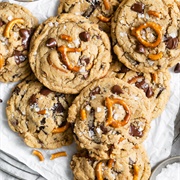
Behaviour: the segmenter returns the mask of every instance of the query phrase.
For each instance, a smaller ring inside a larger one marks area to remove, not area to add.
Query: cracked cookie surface
[[[74,176],[74,180],[94,180],[97,178],[101,179],[114,180],[126,179],[130,180],[139,179],[148,180],[150,176],[151,169],[148,157],[143,147],[140,145],[139,147],[135,149],[131,149],[128,153],[120,156],[114,159],[108,159],[98,160],[89,156],[87,152],[80,152],[73,156],[71,163],[71,168],[73,172]]]
[[[38,22],[36,18],[32,15],[30,11],[23,7],[15,4],[5,3],[7,2],[1,2],[0,5],[0,81],[3,82],[11,82],[20,80],[28,76],[31,72],[31,71],[28,59],[29,44],[30,38],[34,28],[38,25]]]
[[[135,146],[135,145],[143,142],[147,135],[150,127],[150,112],[149,101],[143,92],[139,91],[139,89],[119,79],[115,78],[104,78],[93,83],[88,86],[84,89],[80,93],[73,102],[72,106],[69,109],[68,122],[72,123],[75,140],[80,147],[88,149],[92,156],[103,158],[107,158],[116,156],[121,153],[123,153],[122,149],[125,151]]]
[[[103,31],[99,30],[95,24],[90,23],[87,19],[83,17],[70,14],[64,14],[57,17],[50,18],[40,25],[32,38],[33,43],[31,44],[30,63],[32,69],[36,76],[39,80],[43,84],[50,89],[58,92],[76,94],[91,82],[104,76],[107,72],[111,61],[110,46],[110,42],[108,36]]]
[[[29,146],[35,148],[53,149],[58,148],[62,146],[71,144],[73,140],[72,131],[69,125],[66,120],[69,106],[72,104],[73,96],[54,92],[50,90],[45,87],[38,81],[33,77],[29,78],[28,76],[24,81],[17,85],[13,91],[10,99],[7,104],[6,112],[8,120],[9,125],[12,130],[16,132],[23,138],[25,143]]]
[[[148,1],[142,0],[138,1],[132,0],[126,0],[128,1],[123,1],[117,10],[112,20],[112,31],[113,47],[115,54],[117,54],[119,60],[129,68],[135,71],[140,72],[154,72],[157,70],[163,70],[174,65],[179,61],[180,49],[180,42],[179,44],[180,36],[179,30],[180,26],[180,17],[179,10],[176,3],[172,0],[162,1],[163,0],[153,1]]]
[[[121,79],[126,82],[135,86],[142,90],[150,101],[150,108],[152,112],[152,117],[150,118],[154,119],[158,117],[161,114],[165,107],[168,101],[170,93],[170,87],[169,83],[170,79],[170,74],[168,70],[162,71],[158,71],[153,73],[149,73],[137,72],[131,70],[121,63],[117,61],[113,61],[107,74],[106,77],[115,77]]]
[[[108,34],[110,34],[111,21],[111,17],[112,17],[114,13],[121,1],[122,0],[95,0],[91,1],[87,0],[80,1],[82,0],[61,0],[60,3],[58,10],[58,14],[65,13],[73,13],[71,14],[81,15],[87,18],[91,21],[99,25],[100,28]]]

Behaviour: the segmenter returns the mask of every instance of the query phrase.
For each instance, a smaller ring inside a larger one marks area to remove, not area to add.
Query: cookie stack
[[[142,144],[147,137],[152,119],[158,117],[164,109],[169,97],[169,84],[170,76],[167,68],[177,63],[180,50],[178,43],[180,38],[178,33],[180,16],[177,4],[172,0],[151,2],[146,0],[126,0],[122,1],[112,0],[85,1],[79,0],[61,0],[58,10],[58,16],[49,18],[37,27],[37,20],[30,12],[19,6],[7,3],[0,3],[0,45],[1,49],[0,56],[0,82],[10,82],[25,79],[16,86],[8,102],[6,111],[10,128],[21,136],[27,145],[34,148],[54,149],[72,143],[74,137],[78,147],[78,153],[73,156],[71,166],[75,179],[79,180],[96,179],[100,180],[105,179],[111,180],[118,179],[148,179],[150,175],[150,166],[148,158]]]

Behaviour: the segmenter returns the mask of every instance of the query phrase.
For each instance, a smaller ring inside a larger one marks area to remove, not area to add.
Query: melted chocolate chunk
[[[108,133],[108,129],[103,125],[101,125],[100,128],[102,130],[103,134],[107,134]]]
[[[44,86],[43,87],[40,91],[40,95],[41,94],[45,96],[46,96],[52,92],[52,91],[47,88]]]
[[[26,60],[27,60],[27,56],[22,54],[22,52],[17,50],[14,50],[13,56],[14,56],[16,64],[18,65]]]
[[[84,31],[86,32],[81,32],[79,35],[79,37],[82,41],[87,42],[89,41],[90,37],[90,36],[89,32]]]
[[[135,86],[139,88],[144,90],[145,94],[146,93],[149,87],[149,86],[145,81],[145,79],[141,79],[143,80],[139,82],[137,81],[135,84]]]
[[[0,19],[0,27],[4,25],[5,24],[1,18]]]
[[[120,71],[117,73],[125,73],[129,71],[131,69],[128,68],[123,64]]]
[[[131,10],[136,11],[134,12],[142,13],[143,15],[145,6],[143,3],[139,2],[136,2],[138,3],[134,3],[131,7]]]
[[[101,91],[99,86],[95,87],[92,91],[91,89],[90,96],[91,97],[97,94],[100,94],[100,90]]]
[[[35,94],[33,94],[29,99],[28,103],[29,101],[29,105],[33,105],[33,104],[37,103],[37,99]]]
[[[18,86],[16,86],[13,91],[13,94],[19,95],[20,89]]]
[[[166,47],[169,49],[176,49],[178,46],[178,38],[177,37],[173,38],[172,37],[168,37],[165,41]]]
[[[24,47],[24,49],[28,49],[29,42],[31,34],[31,30],[25,29],[21,29],[20,28],[19,33],[22,38],[22,44]]]
[[[156,98],[158,98],[165,89],[164,87],[160,87],[159,93],[157,94]]]
[[[113,94],[117,94],[118,95],[123,93],[123,91],[119,85],[114,85],[111,90]]]
[[[139,131],[137,127],[132,124],[130,125],[129,134],[132,136],[142,137],[143,135],[143,131]]]
[[[81,57],[80,59],[80,63],[85,66],[89,64],[90,60],[90,58],[86,57]]]
[[[154,93],[151,87],[148,87],[147,91],[146,92],[146,96],[149,98],[153,96],[154,94]]]
[[[0,99],[0,103],[4,102],[2,101],[4,100]]]
[[[175,74],[176,73],[180,73],[180,63],[177,63],[174,69]]]
[[[49,38],[46,42],[46,46],[50,48],[55,48],[57,45],[57,43],[55,39],[53,38]]]
[[[42,124],[40,125],[44,125],[46,123],[46,119],[44,118],[43,118],[40,123]]]
[[[141,44],[137,44],[135,51],[141,54],[144,54],[145,52],[145,47]]]
[[[54,108],[54,112],[61,113],[64,111],[64,108],[60,102],[56,104],[55,104]]]

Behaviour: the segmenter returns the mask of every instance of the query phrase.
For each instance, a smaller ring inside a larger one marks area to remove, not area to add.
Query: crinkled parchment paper
[[[3,101],[3,103],[0,103],[0,149],[9,154],[15,157],[20,161],[39,173],[47,179],[52,180],[72,180],[72,174],[69,166],[71,157],[76,151],[75,144],[69,146],[54,150],[41,150],[41,151],[45,157],[45,162],[40,162],[36,157],[31,154],[33,149],[26,146],[23,141],[16,133],[12,132],[8,126],[5,110],[7,101],[10,96],[12,88],[14,87],[16,83],[0,83],[0,97]],[[170,83],[171,89],[171,93],[170,98],[166,107],[164,111],[160,117],[152,121],[151,128],[148,137],[145,142],[145,147],[148,153],[152,167],[162,160],[168,157],[170,153],[171,149],[174,131],[174,121],[179,108],[180,102],[180,74],[175,74],[171,69],[171,79]],[[59,0],[41,0],[34,2],[28,3],[24,3],[11,0],[2,0],[4,1],[19,4],[29,9],[39,20],[40,23],[52,15],[53,17],[56,13]],[[51,154],[60,151],[66,151],[69,156],[58,158],[53,161],[49,159]]]

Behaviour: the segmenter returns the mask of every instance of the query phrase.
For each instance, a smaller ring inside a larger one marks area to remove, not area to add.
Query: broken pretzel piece
[[[110,0],[103,0],[104,5],[106,10],[110,10],[110,5],[111,5],[109,1]]]
[[[65,122],[67,123],[63,126],[55,129],[54,128],[52,132],[53,134],[58,133],[63,133],[64,132],[69,128],[70,124],[71,123]]]
[[[41,152],[37,150],[33,150],[32,154],[38,157],[40,161],[44,161],[44,157]]]
[[[1,53],[0,55],[0,69],[3,68],[3,67],[5,63],[4,59]]]
[[[105,101],[105,105],[107,106],[108,110],[108,118],[106,122],[105,126],[111,126],[115,128],[118,128],[127,124],[130,118],[131,114],[130,110],[126,103],[123,100],[115,98],[113,99],[111,99],[107,97]],[[113,106],[114,104],[118,104],[122,105],[125,110],[126,114],[123,120],[115,120],[113,117]]]
[[[105,22],[105,23],[110,22],[111,18],[111,17],[108,18],[102,15],[98,15],[97,17],[100,21]]]
[[[68,58],[67,56],[67,52],[80,52],[83,50],[80,48],[69,48],[64,45],[63,45],[59,47],[58,46],[58,50],[61,54],[63,63],[67,66],[68,69],[73,71],[78,72],[80,70],[80,66],[74,66],[70,63]]]
[[[13,27],[14,25],[18,23],[23,24],[24,22],[24,20],[20,18],[16,18],[6,24],[3,34],[4,37],[9,38],[10,36],[10,31]]]
[[[69,42],[72,42],[72,37],[69,36],[64,34],[61,34],[60,37],[60,39],[65,40]]]
[[[68,156],[66,155],[68,154],[64,151],[60,152],[58,152],[51,155],[50,160],[56,159],[56,158]]]

